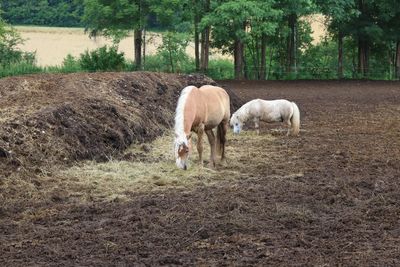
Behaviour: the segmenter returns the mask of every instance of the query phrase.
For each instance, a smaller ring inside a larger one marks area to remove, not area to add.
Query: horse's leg
[[[202,166],[203,166],[203,160],[202,156],[203,148],[203,141],[204,129],[204,125],[201,126],[200,125],[197,131],[198,140],[197,141],[197,147],[199,158],[199,165]]]
[[[260,121],[258,117],[255,117],[254,120],[256,132],[257,135],[259,135],[259,121]]]
[[[228,130],[229,124],[228,126],[228,121],[224,122],[221,123],[223,123],[222,126],[222,131],[221,135],[223,140],[222,142],[221,151],[221,161],[225,160],[225,151],[226,139],[226,135]]]
[[[285,135],[289,136],[291,132],[291,127],[292,127],[291,123],[290,118],[286,118],[284,122],[286,123],[288,130],[287,129],[287,134]]]
[[[207,135],[210,146],[210,152],[211,150],[210,157],[210,161],[209,166],[213,168],[214,166],[215,168],[215,155],[216,145],[214,132],[212,130],[209,130],[205,131]]]

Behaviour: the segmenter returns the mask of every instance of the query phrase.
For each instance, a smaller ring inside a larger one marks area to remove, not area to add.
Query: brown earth
[[[248,266],[338,265],[355,266],[398,266],[400,262],[400,122],[398,116],[400,109],[400,86],[399,82],[337,81],[244,82],[231,81],[218,81],[219,85],[230,89],[244,101],[259,97],[266,99],[287,98],[299,104],[302,116],[302,130],[299,138],[287,137],[280,131],[280,125],[264,124],[260,138],[246,139],[230,135],[227,151],[239,150],[242,154],[237,158],[241,166],[221,165],[217,171],[239,169],[239,179],[225,179],[214,184],[187,189],[177,188],[130,194],[128,201],[92,201],[80,203],[54,196],[38,203],[28,199],[18,207],[0,207],[0,262],[2,266],[72,266],[157,266],[161,265]],[[103,144],[105,140],[127,140],[116,134],[110,139],[106,133],[114,131],[123,132],[127,123],[128,140],[150,140],[160,133],[157,127],[147,129],[148,124],[139,124],[136,133],[134,119],[139,113],[130,92],[137,87],[128,85],[131,90],[123,90],[124,86],[114,86],[120,81],[131,81],[134,75],[144,75],[136,81],[153,79],[138,89],[158,88],[157,81],[165,78],[164,74],[114,74],[103,74],[60,76],[32,76],[0,80],[13,90],[1,89],[2,131],[3,160],[13,158],[5,144],[27,148],[30,153],[14,164],[22,166],[32,157],[41,169],[40,157],[55,157],[54,163],[61,164],[65,154],[59,155],[57,151],[68,152],[68,163],[102,153],[106,155],[119,155]],[[81,155],[67,145],[70,139],[57,139],[53,150],[44,145],[50,138],[62,136],[56,129],[69,129],[72,116],[74,124],[89,124],[87,132],[84,128],[68,136],[83,135],[83,139],[73,143],[85,151],[92,147],[100,146],[93,152]],[[142,95],[151,98],[146,104],[157,102],[164,112],[172,115],[177,95],[171,92],[161,97],[157,96],[158,89]],[[45,89],[47,97],[32,100],[42,87],[31,85],[48,83],[55,89],[60,84],[73,84],[53,95],[51,90]],[[171,126],[171,121],[163,122],[154,115],[148,118],[163,130]],[[23,136],[17,135],[23,129],[37,129],[52,133],[34,140],[34,130],[23,131]],[[115,149],[122,152],[129,142],[113,142]],[[53,105],[60,93],[69,104]],[[123,109],[118,97],[129,100],[129,108]],[[28,89],[10,86],[19,83],[23,87],[25,78],[29,84]],[[49,102],[58,112],[41,107]],[[85,115],[73,116],[82,105]],[[7,190],[0,179],[0,189],[3,196]],[[97,118],[94,122],[78,119],[83,117]],[[24,146],[27,136],[33,140],[29,146]],[[8,114],[3,99],[12,107]],[[46,186],[43,181],[36,185],[39,189]],[[32,101],[37,104],[23,112]],[[73,87],[88,90],[68,91]],[[92,97],[99,90],[103,96]],[[57,154],[46,154],[41,149]],[[68,126],[60,126],[64,120]]]

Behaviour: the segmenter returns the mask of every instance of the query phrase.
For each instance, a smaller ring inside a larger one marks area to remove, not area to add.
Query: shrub
[[[207,72],[207,75],[213,79],[217,80],[228,79],[233,79],[234,77],[234,68],[233,63],[231,60],[225,59],[217,59],[215,60],[210,60],[209,63],[209,68]]]
[[[80,55],[80,67],[85,70],[92,72],[99,71],[120,71],[124,69],[126,64],[123,52],[119,53],[117,47],[113,46],[109,48],[106,46],[104,46],[92,51],[87,51]]]
[[[69,54],[65,57],[67,58],[64,58],[62,66],[62,72],[69,73],[78,72],[82,70],[79,60],[75,59],[71,54]]]

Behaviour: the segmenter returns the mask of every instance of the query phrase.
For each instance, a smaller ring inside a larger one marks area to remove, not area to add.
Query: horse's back
[[[258,117],[262,120],[268,122],[280,121],[282,117],[287,117],[291,112],[292,108],[291,103],[287,100],[283,99],[271,100],[255,99],[248,102],[248,110],[252,117]]]
[[[230,114],[230,101],[228,93],[224,89],[220,87],[209,85],[205,85],[199,88],[204,102],[207,107],[207,115],[206,113],[207,120],[211,125],[218,124],[223,120],[229,120]]]
[[[228,100],[229,102],[229,96],[227,92],[222,88],[217,86],[208,85],[204,85],[198,89],[206,95],[210,97],[214,97],[217,96],[221,99]]]
[[[217,107],[222,105],[222,108],[226,111],[230,111],[230,101],[228,93],[222,88],[220,87],[209,85],[205,85],[199,88],[199,89],[202,94],[203,94],[206,100],[207,105]]]

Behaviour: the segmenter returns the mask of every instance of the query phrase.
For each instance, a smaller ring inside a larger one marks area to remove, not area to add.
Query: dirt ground
[[[228,161],[212,172],[216,179],[215,183],[201,184],[191,187],[170,187],[146,191],[127,190],[128,199],[78,201],[68,192],[45,194],[46,182],[54,184],[51,167],[41,165],[34,176],[24,177],[27,184],[43,195],[37,200],[27,193],[23,201],[9,202],[13,195],[22,197],[12,183],[15,171],[24,173],[21,167],[38,158],[30,154],[24,156],[25,161],[0,165],[8,171],[8,176],[0,176],[0,196],[3,204],[0,208],[0,262],[2,266],[174,266],[178,265],[223,266],[396,266],[400,265],[400,122],[398,115],[400,108],[400,86],[399,82],[359,81],[318,81],[256,82],[218,81],[219,85],[232,91],[235,104],[255,98],[273,99],[284,98],[297,102],[301,112],[301,133],[299,137],[286,137],[281,124],[263,124],[260,136],[253,135],[250,128],[245,135],[235,136],[229,133],[227,151]],[[16,112],[7,111],[3,102],[1,124],[13,133],[12,141],[3,129],[0,147],[0,160],[13,161],[6,146],[21,147],[31,135],[20,136],[13,129],[37,129],[37,124],[11,123],[16,120],[6,119],[18,114],[34,95],[30,89],[30,94],[26,101],[17,105]],[[109,99],[122,118],[129,122],[128,133],[135,128],[127,112],[135,110],[123,109],[118,100],[121,86],[110,86],[119,81],[127,81],[133,77],[126,74],[107,74],[94,77],[94,88],[110,89],[110,95],[100,99]],[[172,116],[176,94],[171,92],[158,98],[163,112]],[[94,113],[98,106],[105,119],[109,117],[110,101],[87,108]],[[70,113],[60,114],[61,121],[81,117],[73,116],[76,106],[72,106]],[[18,98],[9,90],[0,90],[2,99]],[[155,117],[150,117],[160,127],[171,128],[171,121],[164,123]],[[99,127],[93,132],[100,136],[94,144],[107,140]],[[64,86],[64,94],[71,97],[71,104],[79,98]],[[118,140],[134,140],[139,134],[132,133]],[[85,84],[86,80],[80,76],[73,79],[75,84]],[[52,163],[62,167],[62,156],[57,156]],[[69,84],[70,76],[61,76],[60,83]],[[24,78],[8,78],[7,84],[16,83]],[[151,75],[153,83],[147,83],[156,89],[158,78]],[[65,126],[45,120],[49,124],[65,130]],[[161,133],[153,129],[147,141]],[[46,99],[53,104],[55,95],[50,94]],[[192,81],[186,77],[177,87]],[[28,114],[42,114],[42,108],[38,107],[36,111]],[[77,156],[74,161],[69,161],[64,165],[73,164],[81,159]],[[96,134],[88,135],[82,140],[91,140]],[[115,155],[105,144],[107,155]],[[96,90],[89,90],[83,97],[88,97]],[[128,143],[115,148],[124,151]],[[66,145],[62,151],[76,151]],[[37,77],[31,76],[26,80],[33,83]],[[117,126],[106,120],[109,129]],[[136,86],[129,86],[125,93],[131,92]],[[163,76],[165,85],[172,80]],[[102,125],[101,118],[92,125]],[[10,170],[10,164],[20,166]],[[44,151],[54,151],[44,146]],[[93,143],[80,140],[81,144]],[[48,139],[40,139],[43,145]],[[3,203],[19,203],[14,206]]]

